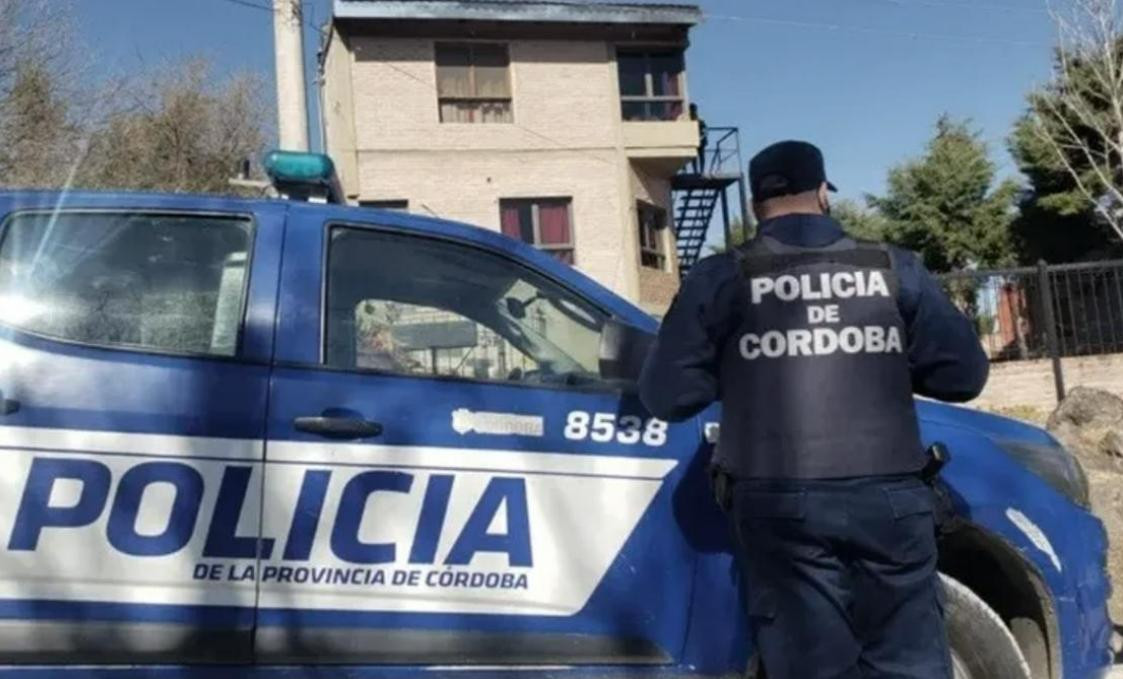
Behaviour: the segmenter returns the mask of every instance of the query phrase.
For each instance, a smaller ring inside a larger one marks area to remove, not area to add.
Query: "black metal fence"
[[[992,361],[1001,361],[1049,358],[1053,359],[1058,398],[1063,398],[1064,388],[1060,361],[1062,357],[1092,355],[1123,352],[1123,260],[1049,266],[1041,263],[1036,267],[957,272],[940,277],[945,288],[957,305],[974,320],[977,332]]]

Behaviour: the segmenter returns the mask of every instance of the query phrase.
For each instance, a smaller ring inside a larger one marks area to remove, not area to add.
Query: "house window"
[[[546,199],[513,199],[500,201],[501,227],[503,234],[535,246],[548,252],[561,261],[572,265],[574,261],[574,243],[571,222],[571,198],[548,198]]]
[[[436,44],[437,79],[440,121],[448,123],[508,123],[513,122],[508,50],[505,44]]]
[[[623,120],[628,121],[662,121],[677,120],[683,115],[684,105],[682,81],[684,66],[682,50],[639,51],[621,50],[617,55]]]
[[[408,200],[400,199],[393,199],[391,200],[359,200],[359,206],[366,208],[391,210],[408,211],[409,207]]]
[[[666,211],[660,207],[641,201],[637,201],[637,208],[641,262],[642,266],[666,271],[666,254],[664,233],[666,225]]]

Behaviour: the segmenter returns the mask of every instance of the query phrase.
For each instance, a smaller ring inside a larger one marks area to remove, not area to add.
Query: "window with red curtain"
[[[558,259],[569,264],[574,264],[574,240],[571,219],[571,198],[535,198],[533,199],[505,199],[500,201],[501,230],[503,234],[535,246],[551,254]]]

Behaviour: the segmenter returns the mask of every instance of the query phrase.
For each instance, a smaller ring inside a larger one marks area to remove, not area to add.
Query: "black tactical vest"
[[[908,340],[897,302],[899,283],[886,247],[843,238],[823,248],[801,248],[762,235],[737,250],[743,295],[739,326],[721,352],[720,385],[723,408],[720,439],[714,463],[739,478],[815,479],[916,473],[924,464],[907,355]]]

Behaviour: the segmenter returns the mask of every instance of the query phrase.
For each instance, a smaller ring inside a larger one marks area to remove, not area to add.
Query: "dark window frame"
[[[511,69],[510,46],[509,42],[494,42],[472,41],[465,42],[437,41],[434,45],[434,66],[436,70],[436,78],[439,122],[443,124],[510,124],[514,123],[513,86]],[[475,57],[475,49],[480,46],[495,47],[502,48],[505,58],[504,70],[506,77],[507,97],[485,96],[478,95],[476,76],[478,66]],[[454,95],[444,94],[440,91],[441,85],[440,70],[442,66],[441,59],[441,49],[467,49],[469,54],[467,69],[471,95]],[[445,120],[443,113],[444,104],[460,104],[474,107],[469,112],[469,121]],[[504,107],[505,120],[482,120],[481,109],[488,105],[499,105]]]
[[[358,206],[362,208],[371,209],[396,210],[405,212],[409,211],[409,199],[371,199],[369,200],[358,200]]]
[[[640,263],[642,267],[665,272],[669,261],[666,244],[667,217],[668,213],[666,209],[658,205],[638,199],[636,203],[638,233],[640,250]],[[645,219],[647,215],[656,217],[660,225],[653,228]]]
[[[238,324],[233,354],[228,355],[205,352],[169,349],[135,344],[90,342],[36,331],[0,320],[0,328],[8,329],[18,334],[61,345],[138,355],[211,361],[219,363],[264,364],[260,361],[247,360],[244,356],[244,344],[248,310],[249,310],[258,233],[258,225],[255,213],[234,211],[203,211],[168,209],[123,208],[82,208],[55,210],[41,209],[14,210],[4,216],[0,224],[0,251],[9,234],[11,222],[19,217],[31,215],[47,215],[52,216],[81,214],[187,218],[220,219],[243,222],[247,228],[246,272],[242,282],[241,307],[238,312]]]
[[[621,117],[626,122],[658,122],[679,120],[686,112],[685,73],[685,49],[680,46],[661,46],[654,45],[643,47],[619,46],[616,51],[618,72],[620,56],[641,57],[644,62],[644,75],[645,93],[641,95],[627,95],[620,91],[621,109]],[[678,59],[679,67],[676,76],[678,95],[655,95],[653,58],[658,55],[668,56],[673,54]],[[674,117],[666,114],[636,118],[629,118],[625,113],[629,104],[642,105],[645,110],[652,110],[652,106],[667,110],[676,103],[680,111]]]

